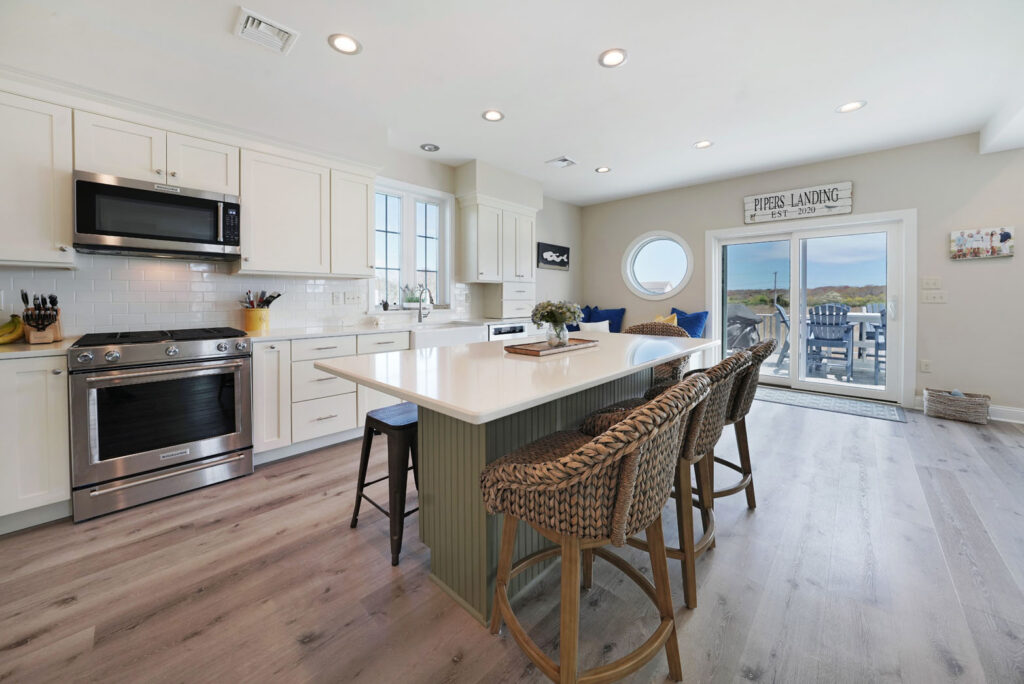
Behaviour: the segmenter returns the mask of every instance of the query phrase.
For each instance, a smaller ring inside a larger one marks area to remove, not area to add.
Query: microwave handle
[[[223,216],[224,202],[218,202],[217,205],[218,210],[217,225],[217,242],[223,245],[224,239],[223,232],[223,224],[224,220]]]

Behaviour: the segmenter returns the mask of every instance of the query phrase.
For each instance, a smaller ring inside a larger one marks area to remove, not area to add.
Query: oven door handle
[[[239,367],[243,365],[243,361],[233,361],[224,363],[208,365],[176,366],[172,368],[160,369],[137,372],[126,372],[115,375],[91,375],[85,378],[86,382],[98,382],[109,381],[113,379],[125,379],[149,377],[162,375],[186,373],[194,371],[215,370]]]
[[[175,470],[157,475],[147,478],[123,484],[105,487],[98,487],[92,488],[89,492],[89,497],[94,497],[154,482],[184,474],[194,472],[240,460],[246,457],[247,454],[242,453],[214,462],[204,463],[187,468]]]

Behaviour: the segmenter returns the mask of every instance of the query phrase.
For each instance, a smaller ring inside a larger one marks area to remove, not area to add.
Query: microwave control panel
[[[239,207],[235,205],[233,206],[225,206],[223,210],[224,214],[223,219],[223,242],[227,245],[238,246],[240,243],[240,226]]]

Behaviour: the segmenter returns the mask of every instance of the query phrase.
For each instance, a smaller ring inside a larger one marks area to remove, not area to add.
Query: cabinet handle
[[[339,417],[338,416],[337,414],[330,414],[330,415],[318,417],[314,420],[319,421],[329,420],[335,418]]]
[[[374,344],[379,345],[386,345],[393,344],[396,342],[392,340],[389,341],[379,341]]]
[[[336,376],[330,376],[326,377],[323,377],[314,379],[315,382],[318,382],[334,380],[341,379]]]
[[[248,257],[243,257],[243,262],[249,262],[250,260],[250,258]]]
[[[177,176],[177,172],[176,171],[172,171],[168,174],[172,177],[176,177]]]
[[[337,349],[337,345],[333,345],[335,346],[331,346],[317,347],[313,349],[316,351],[322,351],[326,350]]]
[[[155,169],[155,173],[158,175],[162,175],[163,174],[163,170],[161,169]]]
[[[271,350],[275,350],[277,349],[276,345],[269,345],[269,347],[267,347]]]
[[[64,372],[63,371],[62,369],[52,369],[52,371],[51,371],[53,375],[60,375]]]
[[[66,245],[61,245],[57,248],[62,252],[68,252],[70,248]]]

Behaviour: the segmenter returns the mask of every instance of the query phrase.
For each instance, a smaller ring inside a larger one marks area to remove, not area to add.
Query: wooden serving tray
[[[523,344],[505,346],[504,350],[510,353],[533,356],[545,356],[575,350],[597,346],[599,341],[579,338],[570,338],[566,346],[554,347],[549,346],[546,341],[542,342]]]

